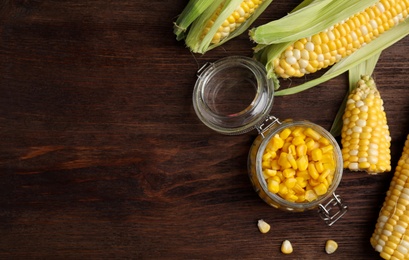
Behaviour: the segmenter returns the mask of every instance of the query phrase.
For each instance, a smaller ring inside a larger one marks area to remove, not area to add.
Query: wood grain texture
[[[337,191],[349,206],[348,214],[332,227],[325,226],[315,211],[294,214],[273,209],[263,202],[253,190],[246,172],[247,154],[256,133],[250,133],[238,136],[222,136],[205,127],[194,113],[191,102],[197,69],[206,62],[232,55],[251,56],[253,44],[243,35],[204,55],[191,54],[182,42],[177,42],[172,31],[172,23],[188,1],[26,0],[3,0],[0,4],[0,183],[0,258],[7,259],[287,259],[380,259],[368,243],[393,173],[374,176],[346,171]],[[374,74],[385,103],[392,139],[392,153],[394,168],[400,155],[409,127],[409,53],[409,37],[383,52]],[[347,74],[341,76],[300,94],[275,98],[272,114],[280,118],[299,118],[309,120],[329,129],[347,88]],[[277,1],[254,24],[261,24],[284,15],[297,5],[297,1]],[[290,239],[295,249],[293,255],[283,256],[278,249],[283,239]],[[334,256],[325,255],[324,247],[326,239],[335,239],[340,245]],[[255,224],[261,217],[272,225],[271,233],[262,235]],[[283,81],[282,88],[303,80]]]

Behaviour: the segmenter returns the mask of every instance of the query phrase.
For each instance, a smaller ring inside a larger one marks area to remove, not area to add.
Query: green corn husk
[[[179,40],[185,39],[186,44],[192,52],[205,54],[204,53],[223,44],[233,38],[241,34],[249,28],[249,27],[269,5],[273,0],[267,0],[263,1],[251,16],[227,37],[221,40],[219,43],[215,44],[211,43],[213,36],[221,25],[235,10],[244,0],[239,0],[191,0],[177,20],[174,25],[174,32]],[[207,24],[207,22],[212,16],[215,11],[223,2],[224,4],[223,9],[209,31],[202,40],[202,34]]]
[[[289,14],[280,19],[268,23],[252,29],[249,33],[251,38],[254,42],[263,46],[272,44],[293,42],[299,39],[313,35],[320,32],[341,21],[346,19],[355,14],[364,10],[378,1],[379,0],[314,0],[316,1],[308,0],[304,1]],[[261,49],[259,45],[256,49]]]
[[[174,33],[176,36],[177,40],[181,40],[185,38],[188,27],[192,24],[194,20],[202,14],[214,1],[215,0],[190,0],[182,12],[178,17],[175,23],[174,24]]]
[[[373,73],[379,58],[382,52],[378,52],[366,60],[359,64],[353,67],[348,71],[349,83],[349,87],[344,99],[339,109],[331,127],[330,132],[334,137],[339,136],[341,133],[343,122],[342,118],[345,110],[347,100],[350,93],[357,87],[357,83],[361,78],[362,75],[366,75],[371,76]]]

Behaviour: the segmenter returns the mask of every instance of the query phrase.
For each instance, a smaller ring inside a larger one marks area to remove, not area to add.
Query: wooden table
[[[192,93],[198,68],[206,62],[233,55],[251,56],[253,45],[245,34],[204,55],[193,54],[180,42],[176,41],[171,25],[188,1],[115,1],[69,0],[65,1],[35,0],[14,1],[6,0],[0,4],[0,170],[0,259],[108,259],[117,258],[140,259],[379,259],[369,242],[393,172],[377,176],[346,171],[337,190],[349,207],[347,214],[332,227],[326,227],[315,210],[302,213],[289,213],[272,208],[263,202],[253,190],[247,174],[247,154],[257,132],[234,136],[225,136],[212,131],[200,122],[192,107]],[[392,138],[393,169],[400,156],[409,128],[409,94],[407,90],[409,79],[409,39],[407,37],[382,53],[374,75],[384,100]],[[299,118],[309,120],[329,129],[347,89],[347,75],[344,74],[319,86],[299,94],[275,98],[272,114],[280,118]],[[254,24],[259,25],[282,16],[295,7],[298,1],[276,1]],[[335,255],[329,256],[323,251],[326,239],[335,239],[340,245]],[[281,242],[286,239],[293,243],[295,253],[285,256],[280,253]],[[261,234],[255,225],[260,218],[273,225],[269,234]],[[288,87],[289,81],[284,81],[282,88]]]

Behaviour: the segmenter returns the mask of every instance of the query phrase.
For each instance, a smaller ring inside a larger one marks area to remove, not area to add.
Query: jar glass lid
[[[198,76],[193,93],[193,103],[195,111],[200,120],[210,128],[220,133],[229,135],[245,133],[255,128],[265,120],[270,112],[273,104],[274,92],[274,85],[273,80],[267,79],[266,71],[262,64],[251,58],[239,56],[231,56],[219,60],[215,62],[205,64],[198,72]]]

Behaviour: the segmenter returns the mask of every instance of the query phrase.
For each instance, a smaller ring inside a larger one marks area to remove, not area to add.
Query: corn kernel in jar
[[[332,183],[336,165],[334,154],[334,148],[330,141],[310,127],[297,126],[283,129],[280,133],[275,134],[270,141],[262,158],[263,173],[269,191],[280,196],[288,201],[305,202],[310,202],[327,193],[329,187]]]

